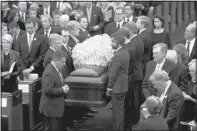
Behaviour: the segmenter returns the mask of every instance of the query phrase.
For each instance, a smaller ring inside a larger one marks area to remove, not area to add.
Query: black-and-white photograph
[[[164,1],[130,0],[50,0],[46,1],[40,0],[1,0],[1,44],[0,48],[1,52],[1,103],[1,131],[144,131],[197,131],[197,72],[196,68],[197,54],[196,20],[197,8],[197,1],[174,1],[166,0]]]

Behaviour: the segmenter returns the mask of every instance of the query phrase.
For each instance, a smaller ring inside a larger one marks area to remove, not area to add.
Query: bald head
[[[171,61],[175,63],[177,63],[177,54],[175,50],[168,50],[167,53],[166,58]]]

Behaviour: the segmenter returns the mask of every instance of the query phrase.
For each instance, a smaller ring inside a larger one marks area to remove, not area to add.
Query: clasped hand
[[[67,85],[65,85],[62,87],[65,93],[68,93],[69,91],[69,86]]]

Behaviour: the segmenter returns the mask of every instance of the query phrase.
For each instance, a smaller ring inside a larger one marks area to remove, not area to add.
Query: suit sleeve
[[[105,32],[107,34],[110,36],[109,28],[109,24],[107,24]]]
[[[114,58],[114,59],[111,64],[109,75],[108,87],[106,87],[112,89],[116,81],[117,80],[118,74],[120,67],[121,64],[120,63],[117,59],[118,58]]]
[[[168,114],[167,115],[166,120],[168,124],[168,125],[172,125],[174,121],[177,117],[179,117],[181,110],[181,105],[183,105],[183,100],[184,102],[183,98],[184,99],[181,95],[176,95],[176,96],[174,95],[169,102]]]
[[[102,29],[104,25],[104,16],[102,11],[99,7],[99,24],[98,25],[100,29]]]
[[[42,78],[42,86],[44,94],[45,94],[49,97],[59,97],[64,96],[64,92],[63,88],[59,87],[54,87],[54,80],[51,78],[53,78],[51,74],[47,74],[43,77]]]
[[[48,57],[47,53],[44,58],[44,61],[43,64],[45,68],[52,60],[52,58]]]
[[[40,67],[43,62],[45,54],[46,54],[46,44],[44,40],[45,39],[43,39],[40,46],[39,55],[37,60],[32,64],[34,67],[34,68],[39,67]]]
[[[180,80],[178,81],[180,81],[180,85],[179,86],[181,90],[182,91],[183,91],[187,92],[187,88],[189,79],[189,70],[187,69],[186,68],[180,76]]]

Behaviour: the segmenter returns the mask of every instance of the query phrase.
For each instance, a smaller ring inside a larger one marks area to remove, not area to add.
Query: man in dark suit
[[[180,89],[171,81],[169,76],[167,72],[163,70],[156,70],[150,77],[149,79],[153,85],[156,90],[157,88],[157,95],[160,99],[162,103],[162,107],[159,113],[161,117],[163,117],[167,122],[170,130],[178,130],[178,128],[180,120],[180,115],[182,107],[184,102],[184,98],[182,93]]]
[[[42,15],[41,17],[41,21],[43,28],[44,29],[41,29],[37,32],[40,34],[45,36],[45,42],[47,45],[47,50],[49,47],[49,38],[50,34],[55,33],[60,34],[60,32],[57,28],[53,27],[52,28],[52,23],[53,21],[50,15]]]
[[[116,7],[115,14],[115,22],[109,23],[106,28],[106,30],[105,30],[108,35],[110,35],[114,33],[123,26],[126,22],[124,20],[124,8],[120,7],[118,7],[117,9]]]
[[[146,119],[142,121],[139,126],[138,130],[143,130],[150,131],[157,130],[155,131],[164,130],[169,130],[167,123],[165,119],[158,115],[162,106],[161,102],[159,98],[160,97],[153,96],[149,96],[146,100],[144,104],[142,106],[142,111],[143,117]]]
[[[69,21],[67,25],[67,26],[70,36],[69,35],[68,45],[71,49],[71,52],[73,48],[78,42],[79,44],[79,40],[77,38],[78,35],[79,37],[80,25],[77,21]]]
[[[134,13],[134,5],[129,3],[128,3],[124,5],[125,12],[125,16],[124,21],[127,22],[136,22],[137,20],[137,18],[133,15]]]
[[[106,93],[109,97],[111,94],[112,98],[112,109],[114,121],[113,128],[115,130],[121,131],[124,130],[124,102],[126,93],[128,90],[128,77],[129,59],[130,59],[129,56],[128,50],[127,50],[123,48],[125,43],[124,35],[116,34],[115,33],[111,36],[112,40],[112,47],[115,51],[114,55],[111,61],[109,73],[109,79],[107,89],[107,93]]]
[[[25,30],[26,29],[25,26],[25,22],[28,17],[27,8],[27,2],[23,1],[24,2],[18,2],[18,7],[19,19],[18,24],[19,22],[20,29]]]
[[[26,20],[26,25],[25,23],[26,29],[26,33],[23,33],[25,34],[19,36],[17,41],[16,44],[16,52],[17,50],[20,54],[21,60],[20,62],[23,72],[24,75],[27,75],[32,72],[37,73],[38,73],[39,76],[41,76],[43,67],[42,68],[44,56],[46,52],[46,46],[44,42],[44,37],[41,35],[35,32],[36,23],[30,18]]]
[[[76,20],[78,21],[80,25],[80,29],[79,36],[77,36],[77,38],[79,41],[81,43],[90,37],[90,35],[88,31],[87,32],[88,21],[87,17],[83,15],[81,16]]]
[[[48,67],[46,66],[51,62],[52,58],[54,52],[59,49],[60,51],[63,42],[62,41],[62,37],[60,35],[56,34],[51,34],[50,37],[50,47],[46,53],[44,58],[44,62],[43,63],[44,67]]]
[[[166,60],[166,56],[168,48],[166,44],[162,43],[159,43],[153,46],[153,58],[155,59],[147,63],[145,75],[142,86],[143,91],[145,98],[146,98],[151,95],[154,95],[156,93],[152,85],[148,80],[152,73],[156,70],[165,70],[168,74],[170,77],[170,78],[172,77],[172,73],[176,66],[175,64],[167,59]]]
[[[196,32],[196,25],[192,24],[189,24],[186,28],[184,34],[184,36],[185,40],[179,41],[178,44],[180,43],[184,44],[188,51],[189,55],[189,61],[193,60],[191,59],[196,59],[197,57],[197,53],[196,49],[197,47]]]
[[[101,9],[98,7],[92,4],[92,2],[84,2],[84,5],[86,5],[81,7],[78,9],[82,10],[84,15],[87,16],[89,22],[88,29],[89,32],[91,36],[97,35],[100,34],[104,33],[102,31],[104,24],[104,17]]]
[[[44,1],[46,2],[42,2],[40,7],[38,9],[38,14],[39,16],[44,15],[48,15],[52,16],[52,11],[56,8],[56,4],[55,6],[54,2],[50,2]]]
[[[152,42],[150,34],[148,30],[148,27],[150,23],[150,21],[149,17],[145,16],[139,16],[137,20],[136,24],[139,30],[138,37],[139,35],[140,39],[142,39],[144,46],[144,52],[142,61],[143,71],[144,75],[145,73],[146,64],[150,61],[151,56],[150,58],[151,52],[151,46]]]
[[[18,36],[19,36],[25,33],[25,31],[20,29],[18,23],[14,21],[12,21],[9,25],[9,33],[12,34],[13,38],[12,47],[13,50],[16,50],[16,41],[18,40]]]
[[[131,107],[130,105],[132,112],[131,110],[132,115],[131,116],[132,120],[132,124],[136,124],[138,122],[140,114],[140,103],[143,103],[144,101],[144,99],[141,87],[142,82],[143,78],[143,73],[141,59],[142,61],[144,50],[144,45],[142,41],[139,36],[137,36],[138,29],[135,23],[133,22],[129,22],[125,24],[124,27],[128,28],[130,31],[130,44],[134,45],[136,50],[136,57],[134,63],[134,69],[133,71],[131,81],[132,79],[132,84],[131,82],[132,87],[130,87],[131,89],[131,93],[127,94],[131,96],[129,101],[130,101],[131,104],[132,102]]]
[[[64,112],[64,97],[67,92],[68,94],[69,88],[67,85],[64,85],[64,80],[60,71],[63,67],[66,61],[66,58],[64,52],[60,50],[56,50],[58,51],[55,51],[52,58],[52,62],[46,67],[44,72],[42,76],[42,92],[39,109],[40,111],[44,116],[44,130],[49,131],[54,130],[63,131],[63,123],[62,119]]]
[[[172,50],[168,50],[166,57],[167,59],[176,64],[176,66],[171,76],[171,80],[178,86],[183,93],[187,93],[187,89],[189,78],[189,71],[188,67],[187,67],[183,64],[177,61],[177,55],[176,51]]]

